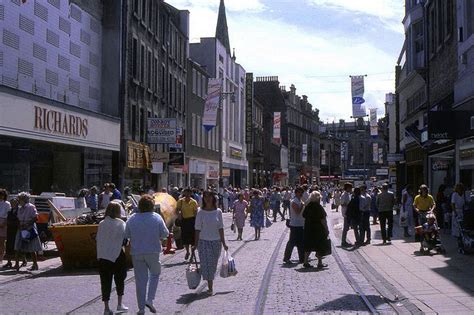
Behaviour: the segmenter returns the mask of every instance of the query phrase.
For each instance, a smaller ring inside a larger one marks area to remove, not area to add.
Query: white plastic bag
[[[197,288],[199,285],[201,281],[201,276],[197,261],[194,253],[193,253],[190,260],[190,263],[186,269],[186,277],[189,289],[193,290]]]
[[[228,251],[225,251],[222,257],[221,263],[220,276],[223,278],[225,278],[229,277],[228,270],[228,260],[229,254],[228,256]]]
[[[223,278],[227,278],[231,276],[236,276],[237,272],[235,261],[233,257],[227,252],[229,251],[225,251],[223,255],[221,263],[220,276]]]

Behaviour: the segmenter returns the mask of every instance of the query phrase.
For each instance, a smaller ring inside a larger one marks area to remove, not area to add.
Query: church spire
[[[220,0],[220,4],[219,8],[218,19],[216,29],[216,33],[215,37],[223,44],[226,49],[228,54],[230,55],[231,53],[229,38],[228,31],[225,8],[224,0]]]

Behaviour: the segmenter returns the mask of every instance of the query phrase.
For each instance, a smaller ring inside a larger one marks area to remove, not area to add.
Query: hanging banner
[[[378,130],[377,113],[377,109],[375,108],[371,108],[370,110],[369,108],[370,124],[370,135],[373,136],[378,136]]]
[[[326,165],[326,150],[322,149],[324,150],[321,150],[321,165]]]
[[[383,148],[379,148],[378,151],[378,162],[379,164],[383,164],[384,163],[383,158]]]
[[[307,162],[308,153],[307,152],[307,148],[308,148],[307,144],[303,144],[302,147],[302,162]]]
[[[253,118],[253,101],[254,97],[253,84],[253,73],[246,73],[246,103],[245,107],[246,119],[245,125],[246,130],[245,133],[246,143],[252,143],[253,127],[252,128]]]
[[[364,76],[351,76],[351,81],[352,103],[352,114],[353,118],[364,117],[366,116],[366,110],[364,105],[365,101],[364,96]]]
[[[347,144],[346,142],[342,142],[341,145],[340,153],[340,157],[341,161],[345,161],[346,159],[346,150]]]
[[[212,130],[216,126],[220,100],[221,92],[221,79],[210,79],[208,85],[207,97],[204,108],[203,119],[203,127],[208,131]]]
[[[378,143],[373,143],[373,162],[376,163],[379,161],[379,152]]]
[[[273,127],[273,140],[278,143],[282,142],[281,141],[281,112],[274,112]]]

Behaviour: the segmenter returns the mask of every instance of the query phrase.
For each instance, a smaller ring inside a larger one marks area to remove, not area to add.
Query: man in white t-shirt
[[[341,242],[341,246],[344,247],[349,247],[353,245],[347,241],[347,234],[350,227],[350,223],[349,220],[346,215],[347,209],[347,207],[351,199],[352,189],[353,187],[351,183],[348,183],[344,184],[344,191],[341,196],[341,212],[344,219],[342,235]]]

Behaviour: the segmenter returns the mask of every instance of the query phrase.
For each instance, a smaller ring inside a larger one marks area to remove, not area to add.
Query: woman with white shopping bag
[[[208,281],[208,289],[207,293],[212,296],[213,292],[213,285],[222,246],[226,252],[228,248],[225,241],[223,226],[222,210],[217,207],[217,199],[214,193],[210,191],[206,191],[203,195],[203,201],[202,206],[197,213],[195,225],[195,245],[192,250],[194,252],[197,247],[201,266],[200,270],[202,279]]]

